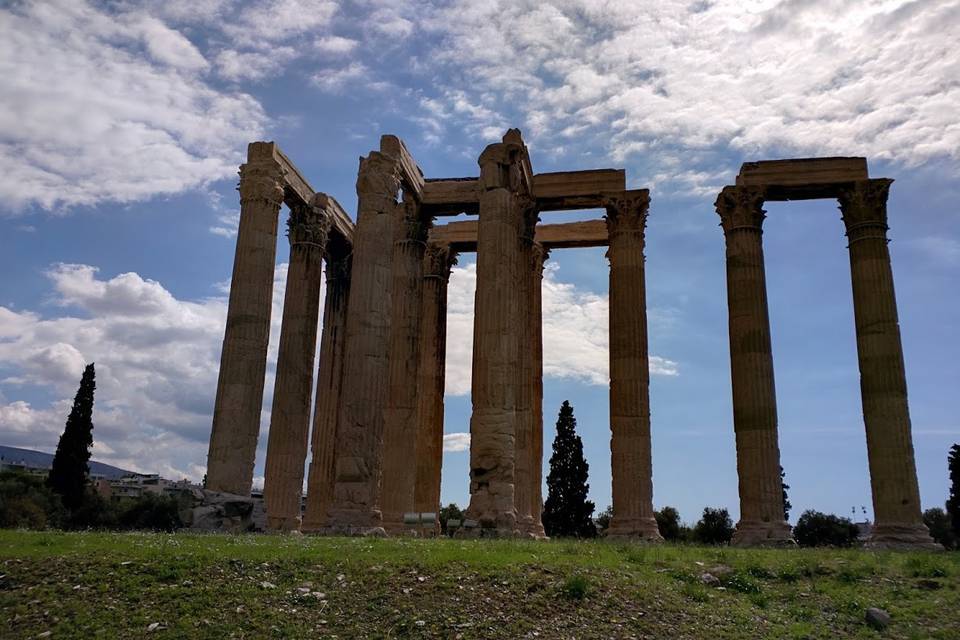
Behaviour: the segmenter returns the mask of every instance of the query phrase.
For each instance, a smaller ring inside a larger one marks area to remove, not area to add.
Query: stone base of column
[[[740,520],[737,524],[731,542],[731,546],[749,547],[764,546],[795,546],[796,543],[792,536],[792,531],[790,525],[784,521],[775,522],[749,521]]]
[[[656,543],[663,541],[656,522],[655,518],[618,518],[614,515],[606,534],[606,538],[614,540],[630,540]]]
[[[289,518],[279,517],[273,518],[268,515],[267,518],[267,529],[271,531],[282,532],[300,531],[301,527],[301,522],[299,518]]]
[[[457,530],[453,537],[460,539],[477,539],[481,538],[490,539],[513,539],[526,537],[519,529],[474,527],[476,528],[461,528]]]
[[[869,549],[886,550],[919,550],[944,551],[944,547],[932,539],[926,526],[922,524],[881,524],[873,527],[871,534],[864,547]]]

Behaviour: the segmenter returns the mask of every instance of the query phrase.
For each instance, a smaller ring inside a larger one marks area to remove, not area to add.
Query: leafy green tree
[[[440,509],[438,517],[443,535],[449,535],[453,532],[448,531],[448,521],[451,519],[460,520],[462,526],[464,516],[463,512],[456,503],[451,503]]]
[[[956,548],[957,544],[957,538],[953,530],[951,520],[948,514],[941,508],[932,508],[923,512],[923,520],[934,540],[948,549]]]
[[[172,532],[184,526],[179,514],[179,503],[176,498],[149,493],[145,493],[120,511],[117,519],[120,528],[138,530],[147,530]]]
[[[948,465],[951,487],[950,485],[949,497],[946,503],[946,512],[950,517],[954,535],[960,541],[960,444],[953,444],[948,454]]]
[[[789,521],[789,515],[792,505],[789,500],[787,491],[791,487],[785,483],[785,472],[782,466],[780,466],[780,473],[782,488],[783,508],[785,521]]]
[[[60,496],[65,507],[70,510],[75,510],[81,507],[85,498],[89,472],[90,448],[93,442],[92,435],[93,425],[92,416],[95,386],[95,373],[94,364],[90,363],[85,369],[63,433],[60,438],[47,482],[49,487]]]
[[[725,544],[731,540],[734,530],[733,524],[727,509],[723,508],[717,509],[706,507],[703,512],[702,518],[697,522],[693,530],[693,536],[696,541],[705,544]]]
[[[582,439],[576,434],[576,420],[573,414],[573,407],[565,400],[561,407],[557,423],[557,433],[553,443],[553,451],[550,461],[550,470],[547,478],[548,496],[544,504],[542,520],[546,534],[552,537],[573,537],[584,538],[596,536],[596,528],[591,518],[596,506],[586,498],[589,490],[588,477],[588,465],[583,455]]]
[[[609,505],[594,518],[594,522],[598,532],[598,535],[602,535],[609,528],[613,513],[613,509],[612,505]]]
[[[60,497],[44,484],[44,480],[17,470],[0,472],[0,528],[19,528],[40,529],[59,526],[63,517],[63,506]]]
[[[654,513],[660,535],[667,541],[677,541],[681,539],[681,532],[680,515],[677,509],[670,506],[666,506]]]
[[[830,514],[826,514],[812,510],[807,510],[801,515],[793,529],[793,534],[798,544],[805,547],[822,546],[848,547],[856,544],[859,532],[858,528],[850,519]]]

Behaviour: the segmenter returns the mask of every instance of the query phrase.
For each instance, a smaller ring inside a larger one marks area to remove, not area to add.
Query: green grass
[[[542,638],[672,638],[960,638],[960,554],[866,552],[855,550],[750,550],[669,545],[647,546],[593,542],[476,541],[255,536],[76,533],[0,531],[0,638],[33,638],[48,630],[53,638]],[[890,611],[894,623],[881,633],[864,624],[864,610],[872,605]],[[717,588],[700,582],[704,572],[715,572],[722,582]]]

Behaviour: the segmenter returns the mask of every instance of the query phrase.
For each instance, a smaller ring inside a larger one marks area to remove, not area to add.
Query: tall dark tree
[[[90,448],[93,442],[92,436],[93,424],[92,419],[95,385],[95,373],[94,364],[90,363],[85,369],[63,433],[60,438],[47,482],[51,489],[61,496],[64,506],[71,510],[77,509],[83,504],[89,473]]]
[[[550,470],[547,478],[548,496],[545,502],[542,520],[546,534],[552,537],[592,537],[596,535],[596,530],[592,517],[595,507],[594,503],[588,500],[588,465],[584,458],[582,440],[576,433],[576,422],[571,404],[564,400],[560,410],[550,463]]]
[[[791,487],[785,483],[785,472],[782,466],[780,466],[780,473],[782,489],[783,508],[785,521],[789,521],[789,513],[792,508],[792,504],[789,500],[787,491]]]
[[[948,456],[948,466],[950,478],[950,488],[949,497],[946,503],[946,510],[951,520],[954,533],[957,539],[960,540],[960,444],[954,444],[949,451]]]

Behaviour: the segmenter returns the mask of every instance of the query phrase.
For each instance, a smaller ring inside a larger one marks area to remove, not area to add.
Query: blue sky
[[[960,82],[960,2],[797,0],[673,2],[449,2],[281,0],[251,4],[228,0],[86,2],[9,2],[0,15],[0,443],[53,451],[85,361],[98,366],[95,457],[106,462],[174,477],[203,476],[237,221],[236,171],[249,140],[276,140],[317,189],[331,194],[353,213],[357,162],[388,132],[402,137],[428,177],[476,176],[479,151],[513,125],[524,132],[536,171],[625,167],[629,187],[652,189],[647,248],[655,504],[676,506],[692,522],[708,504],[738,512],[727,337],[723,239],[712,203],[744,161],[830,155],[866,155],[873,177],[891,177],[890,233],[923,506],[941,506],[947,493],[946,451],[960,436],[960,354],[955,329],[960,323],[960,187]],[[795,512],[810,508],[845,514],[870,502],[846,245],[836,202],[769,203],[764,235],[783,459]],[[606,312],[607,266],[601,249],[555,251],[545,276],[545,462],[559,405],[568,398],[575,408],[591,472],[591,494],[600,509],[610,503]],[[443,500],[466,504],[470,352],[474,257],[462,256],[451,282]],[[262,475],[287,248],[280,240],[268,390],[256,476]],[[597,216],[594,211],[545,214],[547,223]]]

